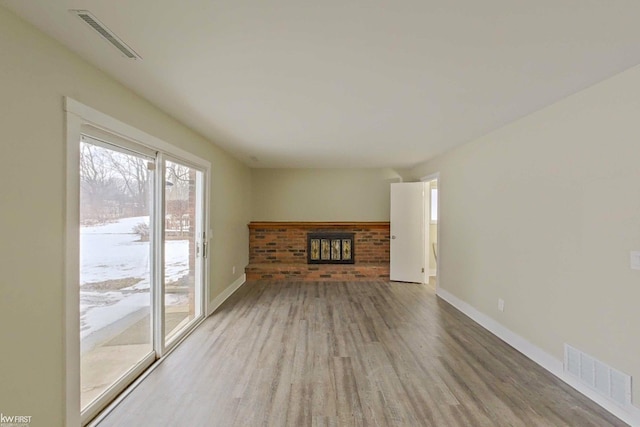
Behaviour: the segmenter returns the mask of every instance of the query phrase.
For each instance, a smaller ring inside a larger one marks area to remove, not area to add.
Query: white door
[[[415,183],[391,183],[390,230],[391,234],[390,257],[390,280],[395,281],[423,283],[424,278],[425,246],[424,233],[425,185],[422,181]]]

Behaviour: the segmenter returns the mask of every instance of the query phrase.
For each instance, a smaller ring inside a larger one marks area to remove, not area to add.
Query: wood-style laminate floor
[[[158,426],[461,426],[622,426],[626,425],[597,406],[435,296],[434,289],[424,285],[388,282],[300,283],[281,282],[257,282],[246,284],[207,320],[117,407],[100,423],[99,427]]]

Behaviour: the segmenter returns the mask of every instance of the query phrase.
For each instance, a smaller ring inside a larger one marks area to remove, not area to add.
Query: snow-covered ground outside
[[[89,336],[94,335],[121,319],[130,318],[133,323],[148,314],[151,303],[150,290],[150,242],[139,242],[139,236],[132,231],[139,222],[149,224],[149,216],[125,218],[104,225],[81,227],[80,234],[81,243],[80,248],[80,303],[81,339],[92,341]],[[165,278],[166,284],[175,281],[188,274],[188,240],[168,240],[165,244]],[[89,284],[119,279],[134,279],[138,281],[128,287],[100,292],[90,288]],[[164,302],[168,305],[179,305],[187,302],[187,294],[167,294]]]

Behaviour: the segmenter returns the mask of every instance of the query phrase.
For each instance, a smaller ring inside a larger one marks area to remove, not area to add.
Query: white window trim
[[[79,146],[83,127],[90,126],[124,139],[132,141],[154,151],[160,151],[194,166],[203,171],[206,188],[210,189],[211,163],[195,155],[68,97],[64,97],[64,108],[66,119],[66,165],[65,240],[64,244],[65,260],[64,281],[65,285],[64,310],[64,330],[63,343],[65,355],[64,383],[65,395],[65,418],[64,425],[68,427],[78,427],[82,426],[81,415],[80,365],[79,282],[79,190],[80,186],[79,173]],[[209,190],[203,200],[205,208],[204,228],[207,232],[207,240],[211,241],[209,202]],[[204,268],[204,299],[203,315],[208,314],[209,292],[209,268]]]
[[[65,97],[65,111],[79,117],[82,121],[81,125],[89,125],[101,130],[111,133],[126,140],[131,140],[156,151],[161,151],[182,160],[189,162],[198,167],[209,170],[211,167],[211,163],[189,152],[175,146],[99,111],[85,105],[69,97]]]

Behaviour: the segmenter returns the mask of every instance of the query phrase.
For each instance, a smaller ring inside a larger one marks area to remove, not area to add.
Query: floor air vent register
[[[609,366],[604,363],[565,343],[565,351],[564,370],[598,393],[622,406],[631,405],[631,377]]]

